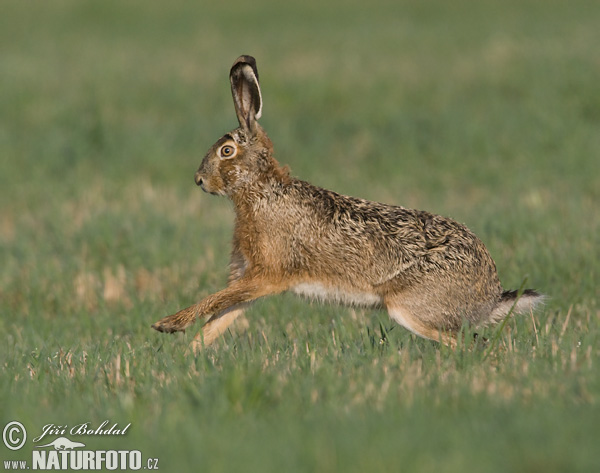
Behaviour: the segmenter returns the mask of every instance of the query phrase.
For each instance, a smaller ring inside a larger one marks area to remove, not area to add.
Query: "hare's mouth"
[[[212,194],[213,195],[217,195],[218,193],[212,190],[206,188],[205,183],[204,181],[200,180],[200,181],[197,185],[206,193]]]
[[[198,185],[203,191],[212,195],[225,195],[224,191],[220,189],[211,188],[211,186],[209,182],[198,173],[196,173],[194,178],[196,185]]]
[[[196,185],[200,187],[203,191],[208,193],[212,193],[211,191],[206,188],[206,182],[201,175],[197,172],[194,177],[194,178]]]
[[[194,176],[195,184],[201,187],[202,187],[204,182],[202,177],[200,173],[198,172],[196,172]]]

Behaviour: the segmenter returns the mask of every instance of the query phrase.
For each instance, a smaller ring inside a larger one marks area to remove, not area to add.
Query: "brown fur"
[[[257,121],[261,114],[262,104],[255,60],[243,55],[234,63],[230,75],[235,108],[240,127],[224,136],[209,150],[195,176],[196,183],[208,192],[229,197],[233,203],[236,215],[229,283],[226,288],[181,311],[158,321],[152,328],[165,332],[181,331],[200,318],[210,317],[197,337],[198,343],[210,344],[240,315],[251,301],[266,295],[289,291],[348,304],[386,308],[393,319],[418,335],[454,346],[455,335],[465,321],[477,326],[496,322],[508,313],[517,298],[516,292],[503,291],[492,259],[482,242],[465,226],[450,219],[422,211],[367,201],[337,194],[294,178],[273,158],[273,144]],[[529,289],[522,296],[516,308],[520,311],[531,309],[542,297]]]

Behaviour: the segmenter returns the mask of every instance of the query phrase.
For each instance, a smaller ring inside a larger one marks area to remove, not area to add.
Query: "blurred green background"
[[[79,1],[27,2],[11,0],[2,3],[0,18],[0,314],[4,337],[0,351],[0,422],[23,421],[33,439],[45,424],[133,423],[125,438],[87,438],[88,449],[140,449],[146,457],[158,457],[161,471],[483,471],[593,471],[600,467],[596,452],[600,428],[600,310],[598,298],[600,238],[600,4],[595,1],[318,1],[289,2]],[[551,297],[538,315],[510,320],[492,347],[460,348],[455,352],[410,335],[381,313],[314,304],[285,295],[258,302],[214,347],[194,358],[185,351],[194,333],[169,337],[150,330],[150,324],[225,285],[233,215],[228,201],[201,193],[192,177],[210,145],[236,124],[228,80],[229,67],[240,53],[257,57],[264,102],[262,123],[275,144],[277,158],[301,178],[345,194],[432,211],[468,224],[488,246],[506,288],[518,288],[523,280]],[[1,459],[28,459],[32,442],[16,453],[0,446]]]

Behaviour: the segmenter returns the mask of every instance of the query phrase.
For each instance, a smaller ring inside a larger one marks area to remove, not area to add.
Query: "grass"
[[[0,313],[4,347],[0,352],[0,425],[19,419],[33,438],[44,425],[113,422],[132,425],[125,438],[86,438],[90,449],[138,449],[147,457],[157,457],[162,471],[381,471],[584,472],[598,470],[597,439],[600,433],[600,310],[598,293],[600,250],[600,133],[598,3],[582,1],[376,2],[242,2],[220,6],[175,1],[167,8],[160,2],[44,2],[35,4],[6,1],[0,20],[0,157]],[[262,122],[275,143],[277,156],[302,178],[347,194],[434,211],[467,223],[489,247],[506,288],[518,288],[523,280],[551,297],[542,312],[509,320],[501,332],[487,329],[494,347],[460,347],[455,351],[412,336],[381,313],[314,304],[285,295],[260,301],[212,348],[194,358],[185,352],[193,333],[169,337],[150,330],[149,324],[224,286],[233,216],[227,201],[202,194],[191,181],[207,147],[236,124],[226,74],[231,63],[242,52],[257,56],[265,104]],[[31,440],[19,453],[2,448],[2,459],[29,459]]]

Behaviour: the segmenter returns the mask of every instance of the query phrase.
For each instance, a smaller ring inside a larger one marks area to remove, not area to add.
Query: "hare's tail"
[[[502,321],[512,310],[512,314],[523,314],[532,311],[539,305],[544,303],[546,297],[532,289],[526,289],[519,296],[519,291],[516,290],[504,291],[501,296],[496,306],[490,315],[489,323],[496,323]]]

